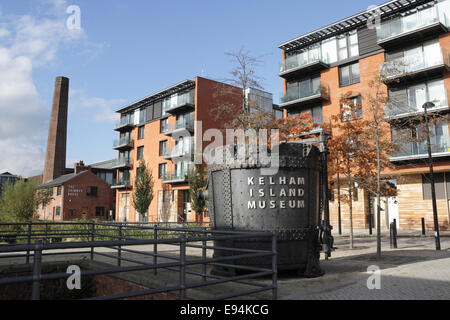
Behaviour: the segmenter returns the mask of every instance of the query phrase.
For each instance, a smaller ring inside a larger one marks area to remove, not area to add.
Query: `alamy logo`
[[[372,265],[374,266],[369,266],[367,270],[367,273],[371,274],[367,281],[367,288],[370,290],[381,290],[381,270],[378,266]]]
[[[81,288],[81,271],[80,267],[76,265],[73,265],[68,267],[66,273],[71,275],[68,278],[66,283],[69,290],[75,290],[73,289],[80,290]]]
[[[67,19],[66,21],[66,25],[68,30],[80,30],[81,28],[81,10],[79,6],[76,5],[72,5],[67,8],[66,13],[70,15]]]
[[[367,27],[372,30],[375,29],[379,29],[381,25],[381,16],[382,12],[379,7],[372,5],[367,10],[370,14],[370,16],[367,21]]]

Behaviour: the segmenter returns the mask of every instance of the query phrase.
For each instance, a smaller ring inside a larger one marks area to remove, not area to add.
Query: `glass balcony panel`
[[[446,25],[447,18],[446,14],[442,12],[438,12],[437,6],[428,8],[407,16],[398,18],[382,23],[380,28],[377,31],[377,35],[379,42],[389,38],[399,36],[406,33],[423,28],[429,25],[441,22]]]
[[[317,46],[296,54],[287,57],[281,67],[281,72],[283,72],[299,67],[316,62],[321,61],[325,63],[322,54],[322,50],[320,46]]]

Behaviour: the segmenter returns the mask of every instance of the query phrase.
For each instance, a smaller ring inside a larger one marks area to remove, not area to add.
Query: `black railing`
[[[115,293],[111,295],[88,298],[93,300],[120,299],[137,297],[161,293],[176,292],[181,300],[186,299],[186,291],[191,289],[205,287],[230,282],[237,282],[246,286],[238,291],[219,296],[211,297],[209,299],[229,299],[271,290],[273,299],[277,299],[277,239],[276,234],[264,232],[240,232],[211,230],[205,227],[199,228],[174,228],[138,223],[98,223],[94,222],[54,223],[26,223],[0,224],[0,242],[6,240],[18,243],[14,245],[0,245],[0,260],[24,258],[24,262],[29,265],[33,258],[33,275],[0,278],[0,286],[9,284],[32,283],[32,299],[39,300],[42,281],[68,278],[68,273],[55,273],[41,274],[43,260],[48,257],[85,254],[94,262],[98,256],[114,261],[109,268],[82,270],[81,276],[109,275],[118,273],[122,274],[137,271],[153,270],[153,275],[158,275],[158,271],[162,269],[179,273],[179,280],[177,284],[164,287],[124,293]],[[229,251],[230,255],[208,258],[208,250],[215,250],[214,241],[221,240],[253,240],[259,238],[272,239],[271,250],[252,250],[233,247],[220,247],[220,251]],[[231,276],[215,276],[208,273],[208,267],[225,266],[232,269],[245,271],[247,273]],[[239,264],[241,260],[265,256],[271,258],[271,269]],[[161,245],[178,246],[178,254],[160,252]],[[272,276],[271,284],[249,280]],[[187,248],[199,251],[195,258],[186,253]],[[147,246],[144,251],[137,250],[134,246]],[[77,240],[77,242],[63,242],[68,239]],[[143,260],[150,257],[152,264]],[[187,281],[187,275],[191,276],[191,281]],[[192,266],[202,267],[193,270]],[[130,257],[131,253],[139,257]]]

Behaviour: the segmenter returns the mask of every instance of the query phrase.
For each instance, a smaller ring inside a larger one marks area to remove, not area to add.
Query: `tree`
[[[33,180],[27,181],[23,179],[19,179],[14,184],[10,183],[5,184],[3,193],[0,202],[0,220],[7,222],[26,222],[31,221],[34,217],[35,213],[39,206],[46,206],[52,199],[51,194],[46,190],[40,189],[37,181]]]
[[[332,121],[331,126],[333,133],[328,145],[331,154],[337,159],[335,170],[342,173],[347,180],[348,195],[341,195],[340,200],[344,203],[348,205],[349,211],[350,235],[350,248],[354,249],[353,224],[353,201],[355,182],[365,180],[370,173],[370,168],[373,167],[374,149],[368,138],[367,131],[368,121],[355,117],[359,112],[361,105],[351,105],[346,97],[342,97],[342,103],[348,108],[342,108],[340,113],[331,117]]]
[[[153,192],[154,182],[152,172],[151,170],[144,161],[141,161],[137,170],[137,176],[134,185],[134,191],[132,199],[133,206],[140,215],[142,221],[143,221],[151,203],[153,199]]]
[[[206,203],[203,198],[199,197],[198,192],[203,190],[207,187],[206,176],[205,172],[202,165],[196,165],[194,172],[189,178],[189,191],[191,200],[192,208],[197,214],[198,221],[200,221],[200,216],[206,209]]]

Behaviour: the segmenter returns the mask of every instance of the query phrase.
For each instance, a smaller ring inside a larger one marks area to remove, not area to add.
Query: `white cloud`
[[[38,174],[43,171],[49,114],[49,106],[45,106],[33,80],[33,68],[42,67],[54,61],[61,46],[65,44],[73,44],[74,40],[78,41],[84,51],[84,45],[89,47],[86,35],[83,30],[68,30],[65,23],[67,17],[65,11],[67,4],[65,0],[44,0],[42,11],[38,16],[25,15],[18,17],[4,16],[0,25],[0,113],[2,117],[0,128],[0,150],[4,150],[0,156],[0,167],[12,173],[26,176]],[[99,118],[107,115],[108,101],[98,100],[100,113]]]

